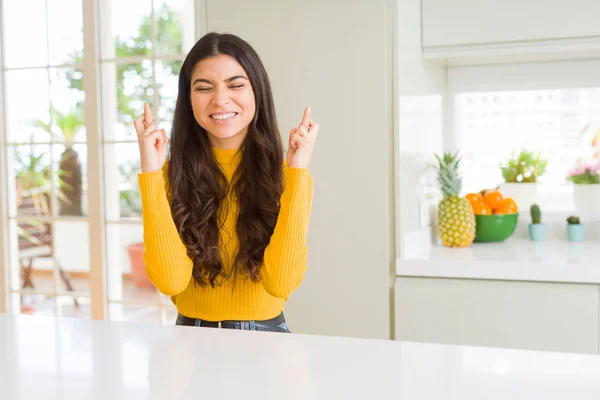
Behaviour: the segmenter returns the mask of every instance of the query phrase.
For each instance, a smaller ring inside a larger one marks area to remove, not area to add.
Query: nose
[[[218,106],[222,106],[228,104],[229,102],[229,98],[228,93],[226,88],[217,88],[214,95],[213,100],[214,105]]]

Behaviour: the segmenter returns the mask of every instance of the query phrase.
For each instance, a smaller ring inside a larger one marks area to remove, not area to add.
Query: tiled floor
[[[109,304],[109,319],[113,320],[141,322],[146,323],[160,323],[160,311],[158,307],[159,294],[155,289],[137,288],[130,279],[124,278],[123,283],[122,297],[116,300],[122,300],[126,304],[114,303]],[[56,316],[56,307],[57,301],[60,309],[59,314],[64,317],[91,318],[91,303],[89,297],[77,297],[78,306],[76,306],[73,298],[65,290],[64,286],[61,281],[58,290],[66,296],[51,297],[38,294],[27,294],[22,296],[23,312],[30,314]],[[36,290],[53,291],[53,276],[46,274],[34,275],[32,279]],[[70,276],[70,280],[75,291],[82,293],[89,293],[89,282],[87,277]],[[167,297],[161,295],[165,310],[164,322],[170,324],[174,323],[176,311],[173,305]],[[129,304],[125,302],[133,302],[137,304]]]

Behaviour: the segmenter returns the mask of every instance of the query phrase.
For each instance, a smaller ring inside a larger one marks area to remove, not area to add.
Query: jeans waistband
[[[191,318],[179,313],[177,318],[176,325],[207,327],[246,330],[277,330],[281,329],[282,324],[285,325],[285,318],[282,312],[277,316],[268,320],[250,320],[246,321],[236,320],[211,321],[195,318]]]

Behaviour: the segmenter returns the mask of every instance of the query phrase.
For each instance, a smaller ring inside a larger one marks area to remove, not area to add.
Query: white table
[[[596,399],[600,399],[600,356],[553,353],[344,338],[184,327],[149,325],[41,317],[0,315],[0,396],[3,400],[24,399],[265,399],[461,399]]]

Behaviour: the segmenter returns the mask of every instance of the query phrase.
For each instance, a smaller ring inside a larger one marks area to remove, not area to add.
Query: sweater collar
[[[241,149],[226,149],[211,147],[213,153],[217,162],[221,165],[238,165],[241,159],[242,154]]]

